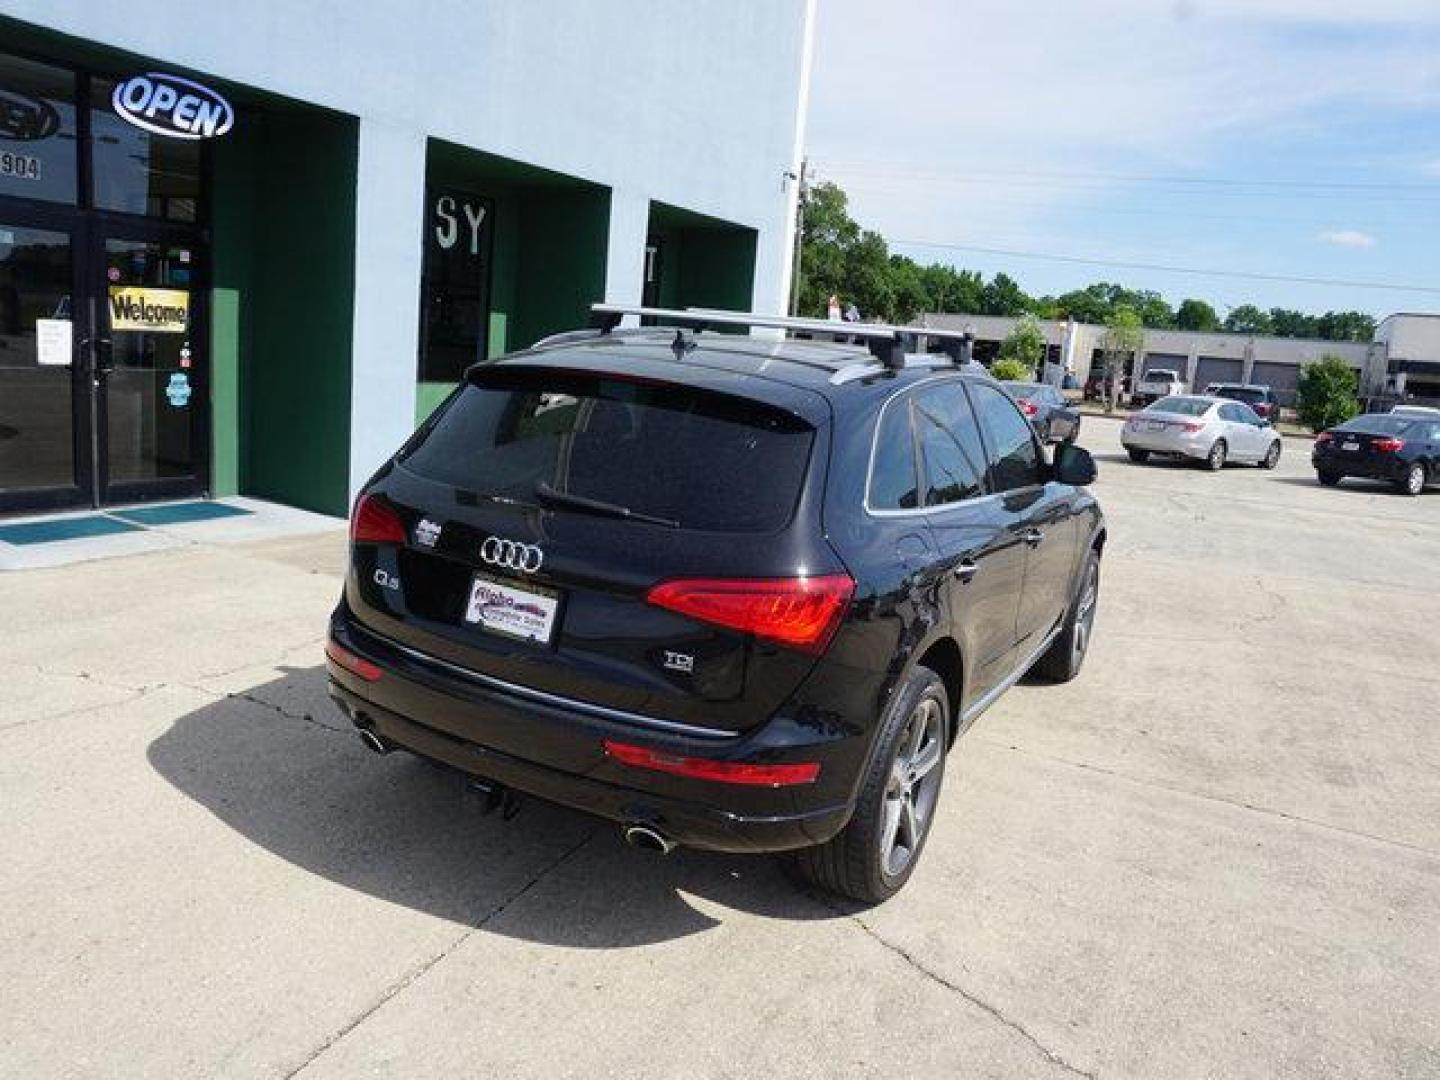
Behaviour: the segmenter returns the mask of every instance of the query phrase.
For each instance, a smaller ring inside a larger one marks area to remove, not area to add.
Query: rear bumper
[[[358,728],[369,730],[398,747],[535,796],[623,824],[646,824],[685,846],[726,852],[764,852],[800,848],[825,842],[842,829],[852,815],[851,795],[866,753],[859,734],[839,738],[777,718],[744,736],[704,739],[646,730],[476,686],[442,670],[428,671],[353,621],[343,607],[332,621],[331,636],[340,646],[382,668],[381,678],[371,683],[328,661],[330,695]],[[629,767],[605,755],[601,744],[606,737],[666,753],[730,761],[819,761],[821,777],[813,784],[772,788],[735,785]]]
[[[1411,463],[1393,454],[1380,455],[1376,454],[1359,455],[1342,451],[1327,450],[1323,452],[1312,452],[1312,464],[1317,471],[1348,477],[1359,477],[1391,482],[1398,482],[1404,479]]]
[[[1149,451],[1153,453],[1174,455],[1200,459],[1206,457],[1214,440],[1214,435],[1205,432],[1183,433],[1133,431],[1127,423],[1121,432],[1121,446]]]

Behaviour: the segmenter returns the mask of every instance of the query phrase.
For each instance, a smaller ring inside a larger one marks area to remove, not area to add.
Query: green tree
[[[1360,405],[1356,397],[1359,386],[1359,373],[1341,358],[1332,354],[1326,354],[1319,359],[1303,366],[1299,375],[1296,402],[1299,420],[1313,431],[1318,432],[1343,422],[1360,412]]]
[[[1137,311],[1124,304],[1115,308],[1106,323],[1106,329],[1101,338],[1101,345],[1104,369],[1109,386],[1105,402],[1105,412],[1113,412],[1119,395],[1120,385],[1126,359],[1139,357],[1145,346],[1144,327]]]
[[[1317,319],[1297,310],[1280,308],[1270,308],[1269,317],[1272,333],[1279,337],[1299,338],[1318,337]]]
[[[1373,340],[1376,328],[1376,320],[1365,312],[1353,311],[1329,311],[1317,320],[1317,336],[1332,341],[1347,341],[1367,343]]]
[[[1220,321],[1214,308],[1204,300],[1188,298],[1181,302],[1175,314],[1175,324],[1179,329],[1191,331],[1215,331],[1220,329]]]
[[[1233,332],[1265,335],[1273,332],[1269,315],[1254,305],[1244,304],[1231,309],[1224,322],[1224,329]]]
[[[993,316],[1017,316],[1029,312],[1033,302],[1012,278],[1002,272],[996,274],[992,281],[984,285],[981,314]]]
[[[848,254],[860,238],[860,228],[849,215],[847,195],[839,186],[831,183],[822,183],[808,187],[804,198],[800,266],[797,309],[800,314],[824,318],[829,296],[834,294],[848,297]]]
[[[1029,380],[1034,378],[1045,357],[1047,343],[1044,332],[1035,318],[1027,315],[1020,318],[1016,325],[1001,343],[996,361],[991,368],[991,372],[997,379]],[[999,374],[1002,363],[1006,372],[1018,371],[1020,374]]]

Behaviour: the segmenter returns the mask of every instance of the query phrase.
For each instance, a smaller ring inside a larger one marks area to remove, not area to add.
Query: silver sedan
[[[1202,462],[1214,472],[1224,467],[1227,461],[1251,462],[1272,470],[1280,459],[1283,438],[1271,425],[1243,403],[1217,397],[1194,395],[1176,395],[1160,399],[1130,417],[1122,428],[1121,441],[1132,461],[1143,463],[1153,454],[1177,456]]]

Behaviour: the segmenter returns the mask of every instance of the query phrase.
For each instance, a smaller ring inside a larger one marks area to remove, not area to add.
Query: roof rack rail
[[[703,308],[672,309],[634,305],[596,303],[591,306],[591,325],[602,334],[612,332],[626,315],[664,320],[667,324],[699,331],[720,326],[781,329],[793,332],[842,338],[861,338],[885,367],[898,370],[906,366],[906,354],[917,350],[919,339],[936,340],[954,363],[964,364],[969,361],[974,338],[973,331],[949,331],[858,322],[848,322]]]

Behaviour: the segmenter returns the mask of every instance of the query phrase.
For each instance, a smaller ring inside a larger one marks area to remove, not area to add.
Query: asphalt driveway
[[[0,575],[0,998],[0,1076],[459,1076],[1440,1077],[1440,491],[1411,500],[1356,482],[1321,490],[1293,439],[1278,473],[1233,467],[1220,474],[1123,462],[1114,423],[1087,417],[1085,442],[1101,455],[1099,492],[1111,522],[1095,645],[1082,678],[1067,687],[1022,684],[985,716],[957,749],[925,861],[906,892],[881,908],[856,911],[797,890],[772,860],[678,853],[666,859],[625,848],[613,827],[532,801],[513,822],[487,815],[455,776],[402,756],[370,756],[324,697],[321,638],[343,565],[344,533],[224,547],[206,544],[58,569]]]

